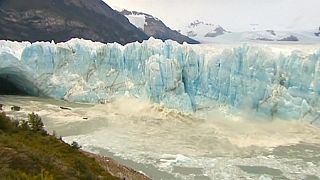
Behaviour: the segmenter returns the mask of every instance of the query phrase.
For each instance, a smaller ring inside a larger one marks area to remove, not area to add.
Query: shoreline
[[[151,180],[151,178],[146,175],[135,170],[122,164],[121,164],[117,161],[109,157],[104,156],[96,154],[82,150],[80,150],[83,154],[91,158],[93,158],[97,161],[100,166],[112,175],[121,179],[126,180]]]
[[[92,158],[98,163],[100,167],[113,176],[122,180],[151,180],[151,178],[144,174],[135,170],[134,169],[122,164],[119,162],[110,157],[104,156],[97,154],[92,153],[81,149],[78,150],[84,155],[90,158]],[[3,113],[8,113],[2,108],[10,106],[0,103],[0,113],[5,112]],[[21,107],[17,106],[12,106],[12,108],[14,107],[17,109],[10,109],[13,113],[14,111],[19,112]],[[60,142],[64,144],[68,144],[69,145],[68,143],[60,139]],[[51,133],[47,131],[48,135],[54,137]],[[12,115],[10,116],[14,118]],[[59,140],[57,137],[56,138]]]

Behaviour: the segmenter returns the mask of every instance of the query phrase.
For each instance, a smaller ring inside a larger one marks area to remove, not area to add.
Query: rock
[[[70,110],[71,112],[72,109],[65,107],[60,106],[60,109],[65,110]]]
[[[196,37],[197,35],[197,33],[193,31],[188,31],[187,34],[188,37]]]
[[[21,109],[21,107],[17,106],[12,106],[11,109],[13,111],[20,111]]]
[[[271,35],[276,36],[276,34],[274,30],[266,30],[267,33],[268,31]]]
[[[88,118],[87,117],[83,117],[84,120],[88,120]]]
[[[256,38],[256,40],[263,41],[275,41],[273,39],[265,38]]]
[[[212,32],[206,34],[205,37],[216,37],[222,35],[226,33],[228,33],[228,31],[227,31],[223,28],[219,26],[220,27],[218,27]]]
[[[314,33],[316,37],[317,36],[320,37],[320,27],[319,25],[319,30],[318,28],[319,32]]]
[[[213,39],[213,38],[227,34],[231,33],[219,25],[206,22],[198,20],[196,20],[184,26],[182,30],[182,33],[188,35],[186,36],[191,37],[199,41],[203,41],[203,38],[207,39],[204,41],[211,41],[208,39]]]
[[[296,37],[292,35],[289,36],[278,40],[279,41],[298,41],[300,40]]]

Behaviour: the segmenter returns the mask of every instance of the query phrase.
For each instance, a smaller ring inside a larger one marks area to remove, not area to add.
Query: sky
[[[230,31],[252,31],[254,26],[258,30],[272,29],[275,30],[314,30],[319,28],[320,24],[320,0],[103,0],[112,7],[122,8],[145,12],[157,17],[170,27],[174,29],[179,29],[183,26],[187,26],[191,22],[195,20],[199,20],[214,24],[218,24]],[[260,24],[257,26],[252,24]]]

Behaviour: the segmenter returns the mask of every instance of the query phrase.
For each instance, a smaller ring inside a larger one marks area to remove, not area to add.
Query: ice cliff
[[[314,122],[320,115],[320,104],[319,100],[320,88],[320,45],[303,47],[279,45],[275,46],[254,45],[212,46],[180,44],[170,41],[163,42],[155,39],[150,39],[141,43],[133,43],[122,46],[118,44],[103,44],[84,40],[74,39],[64,43],[54,44],[56,43],[40,42],[31,44],[6,41],[0,41],[0,77],[7,78],[29,94],[34,95],[43,95],[59,99],[77,102],[86,102],[103,103],[111,101],[115,98],[126,95],[144,99],[186,112],[192,112],[202,109],[209,108],[214,104],[220,103],[229,105],[238,109],[249,109],[268,116],[290,119],[307,119]]]

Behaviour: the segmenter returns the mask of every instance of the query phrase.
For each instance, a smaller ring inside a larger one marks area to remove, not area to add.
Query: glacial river
[[[261,180],[278,179],[304,179],[308,180],[319,179],[320,175],[320,129],[304,122],[264,119],[255,117],[252,112],[238,113],[230,111],[227,107],[217,106],[212,110],[205,110],[196,114],[188,115],[156,105],[129,98],[123,98],[111,103],[100,105],[71,103],[44,98],[20,96],[0,96],[0,103],[5,105],[4,110],[10,115],[26,119],[27,113],[34,112],[41,115],[47,130],[62,136],[66,142],[76,141],[86,150],[99,154],[113,157],[122,163],[146,174],[156,180],[172,180],[177,179],[198,180],[221,179],[257,179]],[[13,105],[22,106],[22,112],[12,112],[9,107]],[[63,111],[60,106],[71,108]]]

